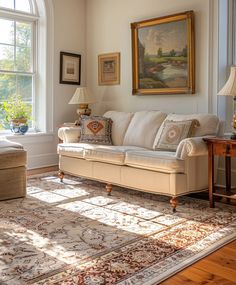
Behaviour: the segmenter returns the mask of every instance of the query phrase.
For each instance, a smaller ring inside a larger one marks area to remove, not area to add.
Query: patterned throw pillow
[[[112,125],[112,121],[110,118],[106,118],[101,116],[82,116],[81,119],[81,131],[80,142],[83,143],[101,144],[104,145],[112,145],[111,133]]]
[[[191,136],[193,132],[194,127],[200,126],[198,121],[194,119],[194,120],[177,121],[165,120],[163,128],[160,137],[155,148],[157,150],[177,151],[176,150],[179,144],[182,140]]]

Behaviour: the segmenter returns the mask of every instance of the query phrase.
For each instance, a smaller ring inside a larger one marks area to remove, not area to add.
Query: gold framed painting
[[[117,53],[109,53],[98,55],[98,84],[101,85],[116,85],[120,84],[120,53],[116,52]]]
[[[133,86],[132,91],[133,95],[177,94],[195,94],[195,60],[194,37],[194,15],[193,11],[185,12],[158,18],[143,21],[139,22],[131,23],[132,39],[132,50]]]

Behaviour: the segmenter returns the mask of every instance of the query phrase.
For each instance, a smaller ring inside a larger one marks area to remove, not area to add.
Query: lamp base
[[[90,116],[91,114],[91,110],[92,109],[88,108],[88,104],[79,104],[79,108],[77,110],[77,114],[80,116],[85,115]]]

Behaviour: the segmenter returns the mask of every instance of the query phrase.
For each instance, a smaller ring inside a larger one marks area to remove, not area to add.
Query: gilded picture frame
[[[182,13],[131,23],[132,45],[132,91],[133,95],[180,94],[195,94],[195,70],[194,15],[193,11],[187,11]]]
[[[79,54],[64,52],[60,52],[60,78],[59,82],[62,84],[69,84],[76,85],[80,85],[81,71],[81,55]]]
[[[98,55],[98,84],[101,85],[116,85],[120,84],[120,55],[119,51],[114,53],[110,53],[102,54]]]

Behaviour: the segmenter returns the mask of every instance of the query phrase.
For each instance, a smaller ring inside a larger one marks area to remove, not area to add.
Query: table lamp
[[[232,130],[231,139],[236,139],[236,66],[232,66],[231,68],[230,75],[227,81],[223,87],[219,92],[218,95],[233,96],[233,115]]]
[[[93,103],[95,102],[91,96],[90,95],[86,87],[78,87],[75,92],[73,96],[69,102],[69,104],[78,104],[79,106],[77,110],[77,113],[79,116],[84,115],[88,115],[88,117],[91,113],[91,109],[89,107],[88,109],[88,104]]]

